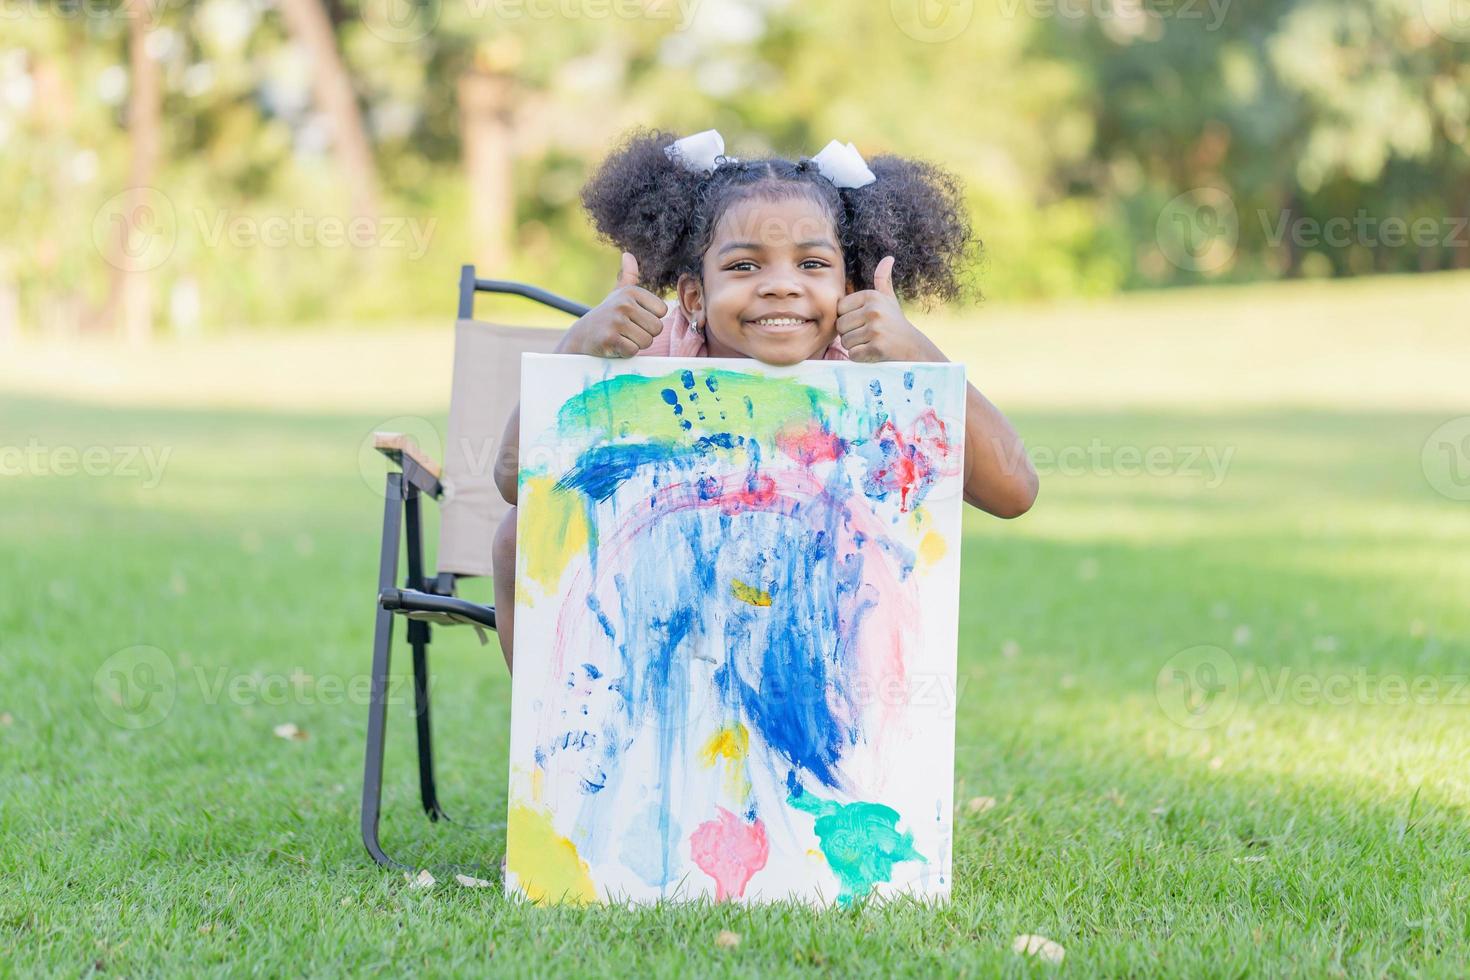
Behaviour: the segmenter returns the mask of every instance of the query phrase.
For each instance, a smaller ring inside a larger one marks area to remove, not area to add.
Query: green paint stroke
[[[594,384],[562,404],[557,417],[557,431],[562,438],[590,437],[593,442],[635,435],[652,439],[686,440],[713,433],[735,431],[769,445],[776,431],[796,418],[831,417],[841,410],[842,401],[837,395],[790,378],[773,377],[716,369],[672,372],[663,376],[619,375]],[[672,390],[676,401],[671,404],[662,392]],[[692,386],[686,385],[686,374],[692,378]],[[680,424],[687,419],[690,429]]]
[[[901,814],[886,805],[863,802],[844,804],[818,798],[806,791],[788,797],[788,804],[815,817],[814,826],[823,854],[841,883],[838,902],[845,905],[868,894],[877,883],[890,881],[894,864],[902,861],[927,861],[914,849],[912,833],[900,833],[896,826]]]

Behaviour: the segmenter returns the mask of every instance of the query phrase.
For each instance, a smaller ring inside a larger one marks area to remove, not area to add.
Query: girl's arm
[[[602,302],[572,324],[555,349],[555,353],[585,354],[604,357],[631,357],[648,348],[662,329],[661,319],[668,311],[667,303],[655,294],[639,286],[639,272],[635,256],[624,251],[615,289]],[[517,505],[519,454],[519,403],[507,420],[496,459],[494,477],[497,487],[505,500],[512,505]]]
[[[971,383],[967,382],[965,432],[964,501],[997,517],[1011,519],[1026,513],[1035,501],[1039,488],[1038,476],[1019,436],[1005,415]],[[918,330],[921,355],[909,359],[934,362],[948,362],[949,358],[926,336]]]
[[[1038,477],[1020,438],[1006,416],[971,383],[967,383],[966,410],[964,498],[966,502],[995,516],[1008,519],[1018,517],[1027,512],[1037,497],[1039,486]]]
[[[1000,410],[969,383],[966,398],[964,498],[967,503],[1001,518],[1015,518],[1029,510],[1038,494],[1038,477],[1017,433]],[[949,358],[903,314],[892,285],[893,256],[885,256],[873,272],[874,289],[851,291],[838,302],[837,331],[850,358],[857,362],[906,361],[948,362]]]

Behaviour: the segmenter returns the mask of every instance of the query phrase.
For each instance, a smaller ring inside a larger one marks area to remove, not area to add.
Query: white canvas
[[[601,358],[527,354],[523,359],[513,694],[506,880],[508,890],[539,901],[780,900],[843,904],[901,893],[942,900],[950,889],[956,647],[966,383],[962,364],[817,362],[778,368],[747,359]]]

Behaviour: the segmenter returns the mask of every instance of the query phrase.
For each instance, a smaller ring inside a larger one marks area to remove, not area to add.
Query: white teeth
[[[791,318],[780,318],[776,319],[763,319],[752,321],[758,324],[769,326],[781,326],[798,325],[807,321],[803,319]]]

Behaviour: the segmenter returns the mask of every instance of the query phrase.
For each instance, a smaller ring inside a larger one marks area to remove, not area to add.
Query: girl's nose
[[[800,282],[793,274],[783,271],[774,271],[761,284],[757,293],[762,296],[784,296],[795,295],[800,292]]]

